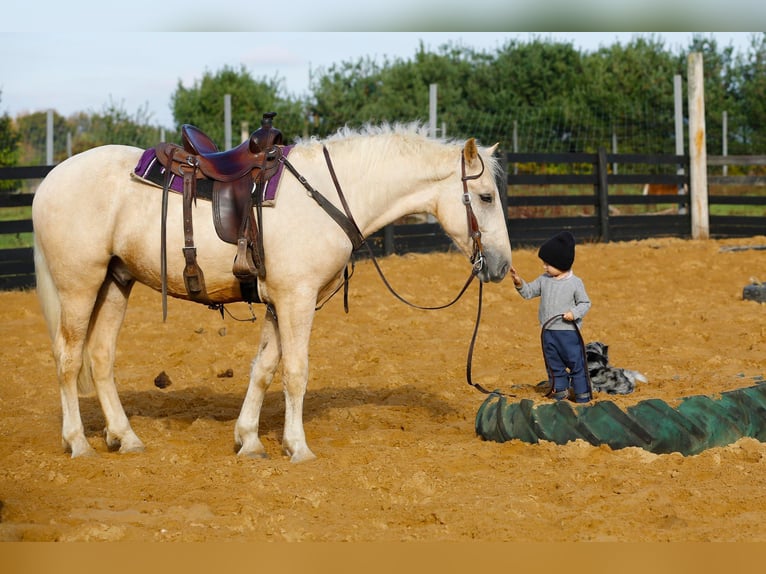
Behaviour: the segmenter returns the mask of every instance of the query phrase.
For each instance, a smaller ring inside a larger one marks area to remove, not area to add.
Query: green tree
[[[729,142],[728,150],[731,155],[761,153],[766,147],[766,33],[757,33],[752,36],[748,53],[737,55],[731,71],[727,97],[729,124],[728,138]]]
[[[20,135],[16,129],[13,122],[7,113],[0,116],[0,167],[7,167],[17,165],[19,156]],[[19,181],[5,180],[0,180],[0,191],[18,190]]]
[[[540,151],[558,151],[562,147],[569,149],[573,128],[573,111],[580,107],[580,94],[574,87],[582,80],[582,55],[569,43],[535,38],[529,42],[509,41],[494,54],[475,54],[473,61],[474,72],[465,81],[466,107],[457,124],[460,133],[476,131],[482,141],[489,143],[499,141],[504,149],[510,149],[514,122],[526,125],[525,133],[533,137],[538,143],[521,142],[520,149]]]
[[[720,154],[722,146],[722,136],[723,112],[725,111],[734,119],[738,117],[739,111],[736,102],[739,98],[739,92],[745,87],[737,84],[737,77],[739,73],[736,69],[737,64],[732,46],[721,48],[713,37],[702,34],[695,34],[689,47],[681,52],[682,75],[686,80],[688,75],[688,55],[693,52],[701,53],[703,60],[704,90],[705,100],[705,126],[709,153]]]
[[[311,110],[316,135],[324,136],[345,125],[358,127],[367,123],[396,122],[404,123],[416,121],[426,124],[429,114],[429,96],[431,84],[438,84],[438,117],[453,127],[465,108],[465,85],[470,82],[476,55],[472,50],[448,43],[440,47],[436,53],[427,52],[422,43],[412,60],[397,59],[393,60],[384,59],[383,63],[379,64],[369,58],[335,64],[312,80],[314,102]]]
[[[311,131],[322,138],[344,125],[357,126],[369,121],[369,111],[364,111],[370,99],[375,97],[381,85],[380,75],[381,67],[374,61],[369,58],[362,58],[354,62],[343,62],[333,65],[326,71],[320,70],[311,80],[314,102],[310,109]]]
[[[53,118],[53,138],[54,164],[63,161],[70,154],[76,154],[91,148],[108,144],[132,145],[145,148],[155,145],[159,140],[159,128],[150,125],[151,118],[145,108],[140,108],[133,117],[119,104],[109,101],[100,113],[92,114],[81,112],[65,118],[54,111]],[[20,162],[24,165],[43,165],[46,161],[47,135],[47,112],[38,112],[21,116],[17,120],[23,143]],[[68,144],[71,137],[71,150]]]
[[[132,117],[122,105],[111,101],[103,107],[102,113],[92,114],[79,113],[70,117],[67,122],[68,131],[72,136],[72,153],[76,154],[91,148],[108,144],[130,145],[142,148],[148,148],[157,144],[160,139],[160,129],[151,125],[151,116],[146,107],[140,107]]]
[[[624,45],[617,43],[585,56],[585,73],[578,86],[591,116],[603,115],[610,132],[616,136],[619,143],[619,152],[674,153],[674,98],[673,77],[682,71],[681,60],[666,49],[662,41],[651,36],[635,38]],[[607,148],[608,136],[602,145]]]
[[[251,132],[259,127],[263,113],[271,111],[277,112],[278,116],[274,121],[274,126],[282,131],[286,143],[304,134],[307,128],[303,102],[287,98],[281,98],[279,94],[282,84],[280,79],[254,79],[243,65],[238,71],[227,66],[215,73],[206,72],[201,80],[195,82],[191,87],[187,88],[179,81],[176,91],[171,98],[174,118],[177,124],[192,124],[204,131],[222,148],[224,141],[224,94],[231,94],[232,138],[237,139],[242,123],[246,122]]]
[[[45,165],[47,161],[47,112],[36,112],[16,117],[16,123],[22,142],[19,158],[21,165]],[[65,118],[54,111],[53,116],[53,144],[54,164],[66,158],[67,154],[67,135],[69,128]]]

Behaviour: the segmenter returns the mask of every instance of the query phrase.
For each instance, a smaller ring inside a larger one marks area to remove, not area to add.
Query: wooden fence
[[[0,291],[33,287],[35,283],[34,274],[33,251],[31,246],[25,244],[21,246],[0,249]],[[29,193],[16,193],[0,192],[0,214],[4,211],[11,211],[15,214],[9,219],[0,216],[0,236],[21,238],[23,234],[34,232],[29,208],[32,204],[33,195]],[[44,178],[54,166],[33,166],[29,167],[0,167],[0,180],[24,180]]]
[[[688,211],[689,195],[663,196],[643,195],[635,192],[645,184],[688,185],[688,156],[631,154],[610,154],[601,149],[598,153],[564,153],[558,154],[508,153],[502,158],[506,173],[498,183],[498,188],[508,190],[505,196],[509,236],[514,247],[537,245],[559,230],[568,229],[581,241],[619,241],[669,236],[691,237],[691,220]],[[376,255],[452,250],[452,243],[436,222],[387,226],[368,239]],[[32,247],[22,246],[0,250],[0,290],[34,287],[34,272]],[[766,234],[766,216],[739,216],[710,214],[710,237],[748,237]],[[747,205],[766,206],[766,194],[750,195],[726,195],[709,195],[708,205]],[[42,179],[53,166],[28,167],[0,168],[0,180]],[[709,175],[709,188],[738,185],[766,186],[766,177]],[[707,156],[708,168],[726,165],[766,165],[766,156]],[[19,235],[33,231],[29,214],[15,219],[0,221],[0,235]],[[0,209],[32,206],[32,194],[0,193]],[[664,206],[672,207],[661,213],[627,213],[633,205],[645,210]],[[573,213],[560,214],[564,209]]]
[[[509,153],[506,157],[508,172],[509,229],[512,243],[524,245],[536,245],[562,229],[570,230],[580,241],[618,241],[663,236],[691,236],[691,221],[688,212],[688,195],[664,196],[618,193],[618,186],[629,186],[635,191],[650,183],[688,188],[688,176],[676,173],[680,167],[688,175],[688,157],[671,155],[607,154],[603,149],[598,153],[559,153],[555,154]],[[680,205],[678,212],[659,215],[634,214],[622,215],[622,208],[628,205],[657,206],[661,204]],[[576,212],[561,216],[528,217],[524,215],[524,207],[557,208],[574,205]],[[534,166],[534,173],[517,173],[516,166]],[[544,194],[522,193],[518,189],[529,190],[536,187],[544,190]],[[637,164],[643,167],[638,174],[633,173]],[[572,189],[579,189],[580,193],[571,193]]]
[[[766,217],[721,215],[710,214],[711,237],[747,237],[766,234]],[[708,174],[708,188],[718,187],[741,186],[766,187],[766,176],[762,175],[736,176]],[[766,156],[707,156],[708,172],[711,167],[732,166],[766,166]],[[709,205],[753,205],[762,206],[766,205],[766,192],[756,196],[711,194],[708,198]]]

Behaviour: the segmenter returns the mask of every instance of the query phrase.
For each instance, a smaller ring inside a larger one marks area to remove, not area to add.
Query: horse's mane
[[[347,143],[361,148],[365,146],[366,142],[384,140],[390,145],[404,146],[414,153],[420,153],[426,150],[447,152],[454,153],[455,149],[461,150],[466,140],[435,138],[429,137],[429,126],[417,121],[408,123],[386,123],[376,124],[368,123],[358,128],[352,128],[346,125],[340,128],[333,134],[323,139],[313,136],[307,139],[298,137],[297,144],[310,147],[318,147],[325,144],[338,143]],[[495,176],[500,172],[501,166],[495,158],[487,157],[486,151],[482,154],[487,164],[487,169]]]
[[[383,123],[379,124],[367,123],[358,128],[352,128],[347,125],[340,128],[334,133],[321,140],[316,136],[312,136],[307,139],[298,138],[297,143],[305,145],[314,144],[320,144],[359,138],[367,138],[375,136],[392,135],[397,135],[422,139],[428,139],[428,127],[420,122],[413,122],[409,123]]]

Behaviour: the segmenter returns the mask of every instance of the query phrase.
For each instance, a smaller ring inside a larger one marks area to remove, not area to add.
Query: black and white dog
[[[585,346],[586,359],[593,391],[605,392],[609,394],[628,394],[634,391],[637,381],[647,382],[647,378],[638,371],[614,367],[609,364],[608,351],[608,345],[600,342],[589,342]]]

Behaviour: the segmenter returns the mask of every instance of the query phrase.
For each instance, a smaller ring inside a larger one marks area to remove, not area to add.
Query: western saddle
[[[197,262],[193,234],[192,205],[197,203],[197,180],[212,180],[212,200],[214,225],[217,233],[223,241],[238,245],[232,271],[239,280],[244,300],[258,301],[255,281],[265,279],[266,272],[261,232],[261,211],[265,185],[278,170],[282,154],[282,133],[273,126],[274,111],[263,114],[260,128],[251,134],[250,138],[231,150],[220,151],[210,137],[194,126],[187,124],[182,126],[182,146],[172,143],[161,142],[155,149],[157,159],[165,168],[165,183],[163,189],[162,234],[162,269],[163,309],[166,309],[166,233],[167,201],[170,176],[174,174],[183,179],[183,215],[185,268],[183,273],[186,290],[191,300],[208,302],[203,273]]]

